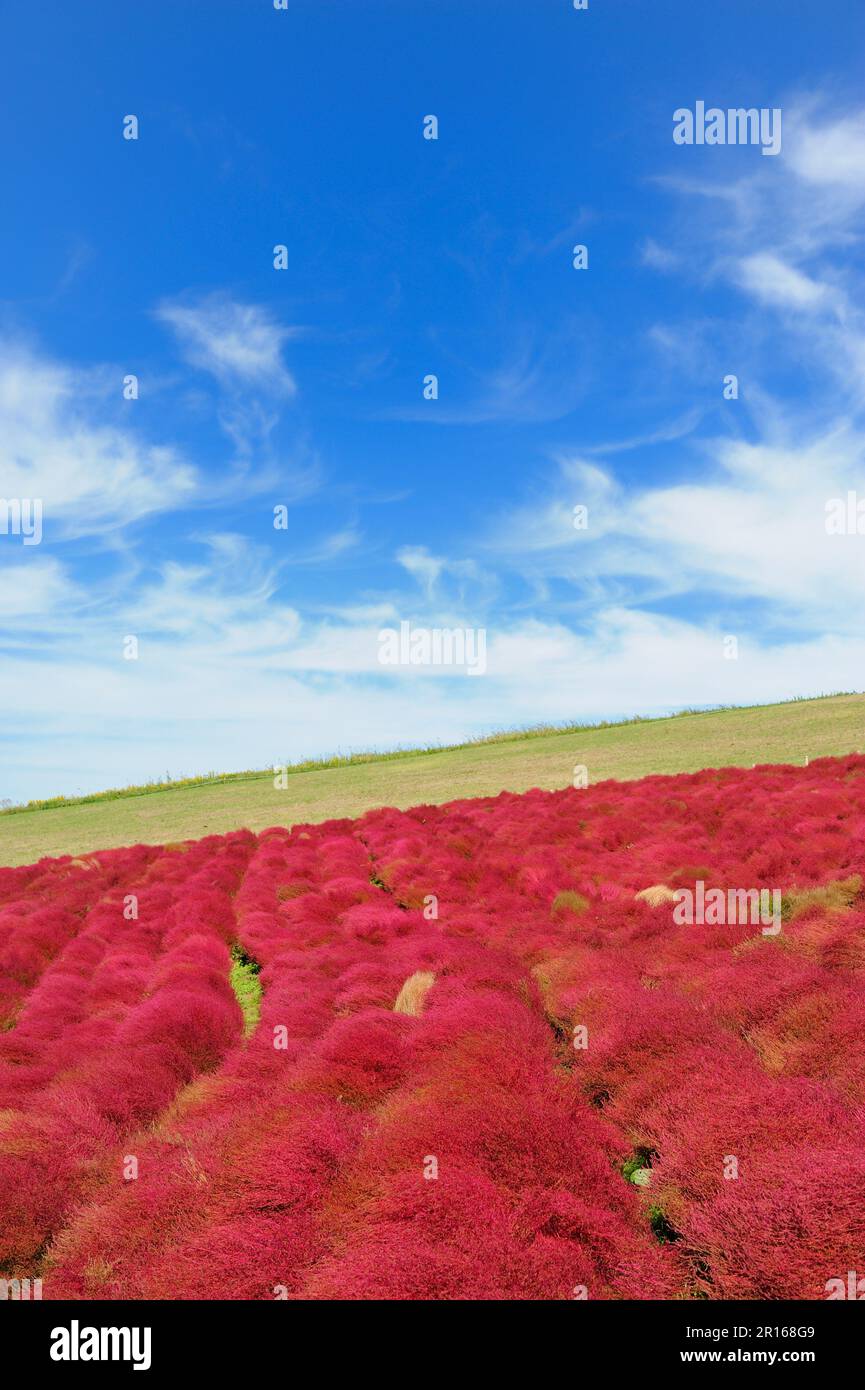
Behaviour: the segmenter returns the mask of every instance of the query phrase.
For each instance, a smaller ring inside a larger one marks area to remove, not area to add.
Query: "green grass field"
[[[288,775],[286,789],[276,790],[272,772],[241,774],[154,789],[131,789],[38,809],[24,808],[0,813],[0,865],[26,864],[46,855],[76,854],[139,842],[171,842],[246,827],[256,831],[270,826],[354,816],[384,804],[398,807],[533,788],[557,789],[572,785],[575,764],[586,765],[591,783],[607,778],[634,779],[653,773],[671,774],[715,766],[791,763],[865,749],[865,694],[847,694],[780,704],[683,714],[671,718],[502,736],[449,749],[363,757],[330,766],[302,766]]]

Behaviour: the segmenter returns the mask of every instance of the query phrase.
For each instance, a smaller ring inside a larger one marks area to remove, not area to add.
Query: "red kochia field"
[[[360,820],[212,837],[194,843],[113,851],[0,872],[0,1277],[43,1278],[43,1298],[824,1299],[832,1281],[865,1276],[865,909],[860,878],[865,860],[865,757],[725,771],[369,813]],[[692,888],[782,890],[782,930],[771,936],[749,921],[678,925],[669,893],[635,897],[647,887]],[[260,966],[261,1017],[249,1037],[229,979],[232,949]]]

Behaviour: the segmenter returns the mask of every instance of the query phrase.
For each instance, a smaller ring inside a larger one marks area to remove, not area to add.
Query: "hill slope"
[[[563,732],[517,736],[440,751],[414,753],[289,774],[285,790],[275,790],[271,772],[163,789],[101,801],[74,803],[45,810],[21,810],[0,815],[0,865],[26,864],[46,855],[77,854],[136,843],[165,843],[245,827],[257,831],[276,824],[286,825],[355,816],[381,805],[399,807],[534,788],[559,789],[572,785],[575,764],[586,765],[591,783],[610,778],[628,780],[655,773],[691,772],[707,767],[804,762],[805,758],[841,755],[865,747],[865,694],[848,694],[813,700],[715,711]]]

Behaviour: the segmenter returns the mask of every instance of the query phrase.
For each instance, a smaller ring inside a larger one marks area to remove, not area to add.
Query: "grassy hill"
[[[245,826],[252,829],[358,815],[381,804],[399,807],[539,787],[551,789],[572,785],[575,764],[586,765],[591,783],[607,778],[632,779],[655,773],[673,774],[713,766],[793,763],[865,748],[865,694],[848,694],[769,705],[682,714],[670,718],[506,735],[445,749],[362,756],[325,765],[303,764],[289,772],[285,789],[275,789],[273,772],[250,772],[154,788],[133,788],[47,806],[15,809],[0,814],[0,865],[26,864],[46,855],[77,854],[139,842],[155,843],[201,837]]]

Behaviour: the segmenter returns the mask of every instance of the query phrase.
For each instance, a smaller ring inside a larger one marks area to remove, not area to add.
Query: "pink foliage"
[[[0,872],[0,1275],[42,1273],[45,1298],[483,1299],[824,1298],[827,1281],[861,1265],[864,1242],[865,982],[865,758],[847,757],[794,768],[730,769],[370,813],[360,820],[214,836],[182,846],[140,847]],[[779,889],[785,905],[782,931],[768,934],[753,920],[680,923],[671,902],[636,899],[650,885],[690,890]],[[229,981],[232,948],[260,967],[261,1015],[249,1037]],[[419,971],[433,978],[418,1015],[393,1010],[403,984]]]

